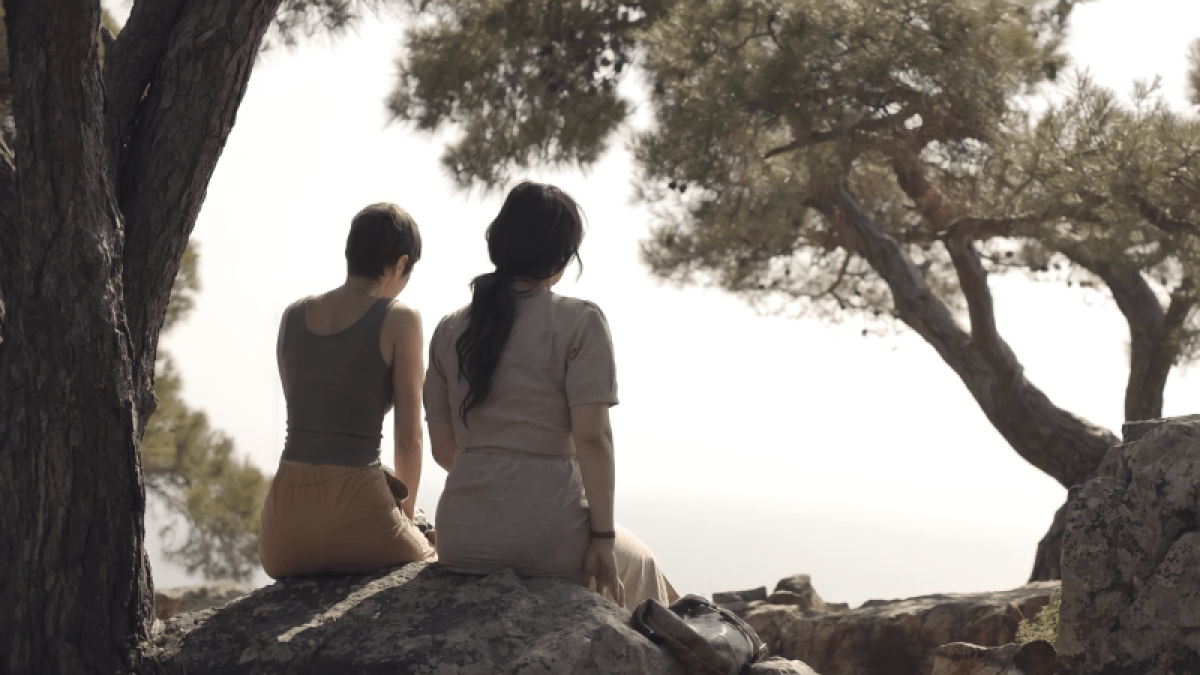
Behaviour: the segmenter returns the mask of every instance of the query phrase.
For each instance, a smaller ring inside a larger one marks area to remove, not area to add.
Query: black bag
[[[634,628],[657,644],[666,648],[685,668],[689,675],[738,675],[746,665],[763,660],[768,649],[753,629],[734,613],[699,596],[688,594],[667,608],[652,598],[646,600],[633,611],[631,622]]]

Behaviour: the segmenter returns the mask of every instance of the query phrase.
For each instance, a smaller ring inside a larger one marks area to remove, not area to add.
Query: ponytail
[[[510,285],[512,277],[498,272],[492,272],[476,276],[471,283],[472,296],[467,327],[457,340],[455,346],[458,359],[459,377],[468,383],[468,392],[460,406],[459,414],[466,426],[468,413],[481,404],[490,392],[493,377],[513,326],[515,313],[515,303]]]
[[[489,226],[487,233],[489,255],[497,271],[475,277],[471,283],[472,295],[467,326],[455,343],[458,360],[458,377],[468,383],[468,392],[460,407],[459,412],[465,426],[469,412],[482,404],[490,392],[501,355],[513,328],[516,308],[512,281],[517,278],[535,281],[546,279],[563,270],[574,260],[579,261],[578,249],[583,237],[582,214],[573,199],[554,186],[523,182],[510,191],[498,215]]]

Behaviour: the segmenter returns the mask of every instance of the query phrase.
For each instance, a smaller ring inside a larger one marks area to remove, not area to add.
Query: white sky
[[[587,269],[577,283],[570,273],[555,291],[594,300],[607,312],[615,339],[622,404],[612,412],[618,457],[617,518],[652,546],[678,590],[703,594],[768,584],[807,571],[823,598],[851,603],[934,592],[993,590],[1019,586],[1028,576],[1037,544],[1066,491],[1018,457],[997,434],[949,368],[912,332],[890,338],[862,338],[858,323],[838,326],[757,315],[743,303],[715,290],[667,288],[649,277],[636,256],[650,216],[629,202],[630,159],[619,142],[590,172],[533,175],[559,184],[582,203],[591,225],[582,250]],[[427,337],[439,318],[468,301],[468,280],[489,268],[482,234],[502,198],[457,195],[437,164],[439,141],[387,123],[382,102],[391,85],[402,32],[400,25],[372,23],[334,45],[311,45],[293,53],[275,53],[257,68],[196,228],[203,290],[191,319],[162,342],[181,366],[186,399],[236,440],[237,449],[270,474],[279,459],[286,419],[273,356],[279,315],[289,302],[339,285],[344,277],[343,242],[351,215],[369,202],[392,200],[411,212],[422,229],[426,252],[401,300],[423,312]],[[1058,285],[1035,285],[1016,277],[993,279],[1000,325],[1033,380],[1064,408],[1119,432],[1126,365],[1127,328],[1112,302]],[[1200,31],[1200,4],[1192,0],[1103,0],[1076,10],[1071,53],[1103,83],[1126,93],[1134,79],[1163,75],[1163,92],[1182,111],[1186,46]],[[1168,386],[1166,414],[1195,413],[1200,378],[1173,374]],[[418,505],[432,516],[445,476],[427,452]],[[190,583],[183,571],[162,561],[156,537],[150,547],[158,587]]]

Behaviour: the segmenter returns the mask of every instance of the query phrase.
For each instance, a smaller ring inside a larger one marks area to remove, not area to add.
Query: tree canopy
[[[430,1],[431,19],[407,33],[396,86],[388,105],[395,119],[423,129],[457,129],[442,161],[459,186],[498,189],[531,165],[585,165],[597,158],[618,131],[627,131],[636,165],[635,192],[655,218],[641,252],[652,274],[677,283],[718,286],[764,309],[888,329],[897,320],[921,335],[957,374],[992,423],[1020,455],[1067,487],[1087,478],[1116,439],[1113,433],[1060,408],[1028,379],[996,320],[988,275],[1018,272],[1037,280],[1086,285],[1111,295],[1130,325],[1130,370],[1124,403],[1128,420],[1161,416],[1163,388],[1172,366],[1195,359],[1199,328],[1195,283],[1200,128],[1194,118],[1171,111],[1143,84],[1130,105],[1068,69],[1062,43],[1074,3],[1027,0],[873,0],[741,0],[545,3],[528,0]],[[1039,553],[1034,578],[1058,575],[1054,527]],[[653,119],[644,130],[626,125],[637,104],[648,105]],[[1043,109],[1032,101],[1055,86],[1063,94]]]

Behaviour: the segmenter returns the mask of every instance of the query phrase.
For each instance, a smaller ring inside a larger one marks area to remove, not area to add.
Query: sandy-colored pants
[[[409,562],[436,560],[436,554],[426,538],[397,507],[380,466],[352,467],[281,461],[263,506],[258,545],[263,569],[273,578],[322,572],[363,573]]]
[[[617,525],[614,550],[617,561],[617,574],[624,587],[625,601],[622,606],[631,611],[648,598],[653,598],[665,605],[670,605],[680,597],[659,568],[652,553],[647,546],[627,529]],[[615,603],[616,599],[607,591],[604,596]],[[593,582],[590,586],[595,591],[595,586]]]

